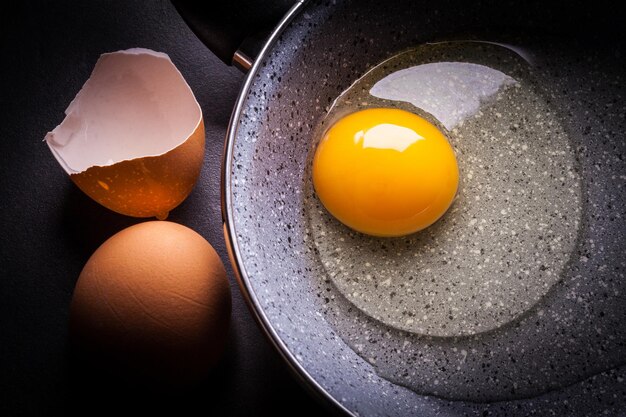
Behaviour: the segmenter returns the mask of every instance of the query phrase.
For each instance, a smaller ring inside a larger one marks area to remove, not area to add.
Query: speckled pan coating
[[[453,33],[440,28],[468,29],[464,22],[478,23],[482,16],[479,12],[455,13],[446,1],[417,8],[404,4],[362,0],[355,9],[341,2],[311,3],[287,29],[253,74],[251,87],[245,94],[228,156],[227,213],[242,274],[260,315],[286,346],[285,351],[324,390],[355,415],[485,416],[560,415],[576,416],[619,415],[626,411],[625,368],[599,373],[575,384],[526,400],[484,403],[457,401],[417,394],[378,375],[374,367],[345,344],[359,335],[370,353],[380,340],[391,340],[380,349],[379,365],[387,355],[399,353],[388,349],[406,335],[374,323],[344,300],[327,278],[310,237],[306,235],[307,219],[304,203],[305,166],[314,128],[334,98],[373,65],[398,52],[436,38],[441,39]],[[582,182],[582,234],[567,274],[544,299],[542,320],[538,307],[500,332],[488,332],[487,347],[477,340],[482,356],[469,356],[475,366],[498,368],[502,385],[516,382],[505,375],[516,370],[506,349],[526,349],[527,363],[543,381],[552,371],[553,360],[569,360],[569,369],[584,368],[588,375],[614,365],[611,360],[624,357],[626,314],[624,303],[624,217],[626,197],[624,155],[624,59],[608,47],[597,52],[605,58],[573,59],[569,65],[549,70],[561,81],[561,94],[550,99],[568,121],[564,126],[579,159]],[[457,361],[463,353],[450,346],[448,357]],[[519,11],[520,23],[527,22],[526,9]],[[419,340],[436,349],[435,339]],[[567,341],[549,349],[552,339]],[[440,368],[455,370],[454,364],[441,363]],[[467,387],[477,383],[468,379]]]

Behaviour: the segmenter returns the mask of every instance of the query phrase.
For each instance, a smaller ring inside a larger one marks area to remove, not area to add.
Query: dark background
[[[219,175],[223,143],[230,114],[244,77],[241,73],[217,60],[194,36],[168,1],[27,1],[17,7],[0,6],[0,228],[0,416],[118,413],[135,412],[180,415],[195,409],[199,414],[215,416],[320,415],[326,412],[297,382],[256,325],[235,282],[225,251],[220,210]],[[75,282],[84,264],[96,248],[114,233],[141,220],[118,215],[93,202],[73,184],[42,141],[46,133],[62,121],[65,109],[88,77],[100,53],[131,47],[144,47],[168,53],[190,85],[202,107],[206,129],[206,154],[201,178],[189,198],[171,213],[168,220],[184,224],[199,232],[216,248],[227,268],[231,282],[233,306],[229,341],[220,365],[202,383],[183,389],[150,389],[77,366],[70,347],[67,328],[69,304]]]

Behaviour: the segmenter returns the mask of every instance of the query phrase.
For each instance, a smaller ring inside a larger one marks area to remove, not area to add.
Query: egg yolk
[[[354,230],[374,236],[389,237],[407,235],[428,227],[443,215],[451,204],[456,193],[458,184],[458,167],[453,150],[446,138],[434,125],[418,115],[399,109],[373,108],[356,112],[343,117],[327,130],[317,148],[313,163],[313,183],[317,194],[322,203],[335,218]]]

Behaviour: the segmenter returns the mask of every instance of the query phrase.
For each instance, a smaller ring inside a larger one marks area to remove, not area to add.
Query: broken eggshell
[[[201,109],[186,81],[166,54],[140,48],[135,48],[101,55],[90,77],[65,112],[66,116],[62,123],[46,135],[45,140],[57,160],[78,187],[97,202],[118,213],[136,217],[156,217],[162,220],[189,195],[199,176],[204,155],[205,135]]]

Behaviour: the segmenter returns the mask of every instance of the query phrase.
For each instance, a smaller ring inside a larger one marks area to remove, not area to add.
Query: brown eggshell
[[[115,365],[140,375],[175,384],[193,381],[204,376],[218,360],[224,348],[228,331],[231,306],[230,290],[224,267],[218,255],[207,241],[191,229],[171,222],[153,221],[132,226],[116,234],[99,247],[86,264],[75,287],[70,312],[71,331],[77,344],[96,360],[112,360]]]
[[[53,155],[82,191],[104,206],[119,213],[136,217],[155,217],[163,219],[188,196],[199,176],[204,154],[204,126],[201,108],[185,79],[167,54],[142,48],[133,48],[101,55],[88,79],[65,111],[66,116],[58,126],[46,134],[45,140]]]
[[[108,166],[93,166],[82,172],[71,175],[71,179],[81,190],[104,206],[119,213],[135,217],[156,217],[164,220],[170,211],[181,203],[191,192],[199,176],[204,156],[205,136],[203,120],[189,138],[179,146],[162,155],[124,161]]]

